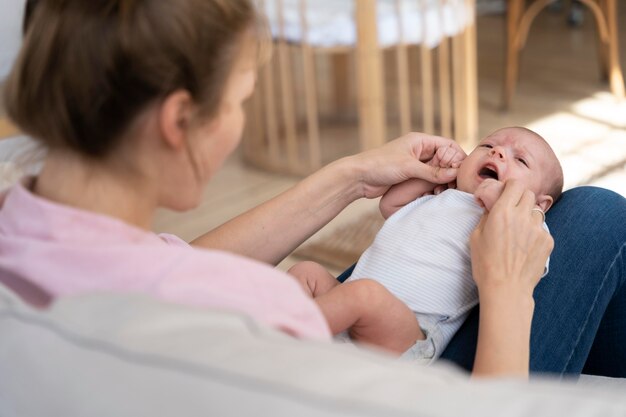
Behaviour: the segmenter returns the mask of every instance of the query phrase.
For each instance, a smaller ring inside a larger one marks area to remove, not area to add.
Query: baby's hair
[[[178,89],[187,90],[198,106],[200,117],[210,118],[218,113],[227,79],[242,51],[248,44],[260,51],[267,33],[266,24],[251,0],[28,0],[24,23],[25,38],[21,51],[5,85],[4,100],[8,116],[27,134],[39,140],[48,148],[68,148],[88,157],[102,158],[107,156],[142,111]]]

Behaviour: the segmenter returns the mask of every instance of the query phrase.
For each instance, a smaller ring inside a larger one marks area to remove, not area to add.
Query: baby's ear
[[[549,210],[553,203],[553,198],[549,195],[544,195],[546,194],[542,195],[537,196],[537,204],[542,210],[545,213]]]

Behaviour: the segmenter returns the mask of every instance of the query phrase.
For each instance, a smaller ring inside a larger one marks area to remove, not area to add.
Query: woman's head
[[[207,119],[217,115],[229,75],[250,33],[258,27],[259,18],[251,0],[39,0],[33,12],[25,36],[23,48],[5,86],[5,103],[9,116],[23,131],[40,140],[49,148],[65,148],[96,159],[105,157],[112,151],[143,110],[178,90],[186,90],[198,108],[198,115]]]

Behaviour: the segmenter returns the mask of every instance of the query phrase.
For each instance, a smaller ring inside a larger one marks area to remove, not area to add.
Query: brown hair
[[[226,81],[242,46],[246,32],[264,30],[263,21],[250,0],[41,0],[30,4],[29,14],[25,20],[25,40],[19,56],[7,80],[4,97],[7,114],[26,133],[36,138],[49,148],[68,148],[89,157],[104,157],[113,149],[138,115],[148,106],[178,89],[186,89],[199,106],[203,117],[213,117],[218,111]]]

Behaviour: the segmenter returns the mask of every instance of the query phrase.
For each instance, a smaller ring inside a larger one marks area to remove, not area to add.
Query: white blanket
[[[401,26],[395,0],[377,0],[377,8],[379,43],[383,48],[397,44],[402,38],[406,44],[420,44],[424,42],[429,48],[434,48],[440,43],[442,38],[456,35],[473,22],[475,12],[467,7],[464,0],[400,0]],[[355,46],[357,37],[355,11],[356,0],[306,0],[306,19],[308,28],[307,39],[308,43],[320,47]],[[278,5],[280,0],[265,0],[264,3],[270,24],[273,36],[277,38],[282,36],[290,42],[299,42],[303,40],[300,10],[301,0],[282,0],[283,28],[281,33],[281,22]]]

